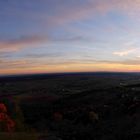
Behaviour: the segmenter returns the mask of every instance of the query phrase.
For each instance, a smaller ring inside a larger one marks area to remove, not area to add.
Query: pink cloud
[[[106,1],[101,0],[95,1],[91,0],[87,0],[87,4],[83,5],[80,5],[80,4],[73,7],[64,6],[60,5],[58,5],[59,9],[57,13],[56,11],[56,14],[52,16],[47,18],[47,24],[51,25],[49,26],[55,25],[59,25],[67,23],[70,23],[76,21],[83,20],[87,18],[92,18],[96,15],[101,15],[106,14],[111,11],[117,11],[127,15],[132,16],[137,15],[140,11],[140,1],[138,0],[104,0]]]
[[[43,40],[43,42],[48,41],[47,39],[35,36],[31,37],[22,37],[18,39],[11,40],[5,41],[1,41],[0,44],[0,52],[13,52],[18,51],[29,46],[30,44],[30,47],[33,47],[33,45],[41,43]]]

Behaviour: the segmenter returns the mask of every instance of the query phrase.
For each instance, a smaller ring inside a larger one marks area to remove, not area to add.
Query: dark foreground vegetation
[[[21,140],[20,137],[26,137],[26,139],[47,140],[126,140],[139,140],[140,138],[140,74],[129,73],[125,74],[125,73],[89,73],[87,74],[63,74],[54,76],[44,77],[43,75],[35,77],[18,78],[14,78],[2,79],[0,85],[0,131],[5,133],[6,132],[10,133],[12,138]],[[6,119],[1,118],[1,114],[5,114],[10,121],[5,121]],[[13,136],[17,134],[17,132],[20,136]],[[30,134],[30,136],[25,136]]]

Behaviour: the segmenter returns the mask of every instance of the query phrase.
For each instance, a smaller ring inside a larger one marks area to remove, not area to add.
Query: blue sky
[[[0,54],[0,75],[7,74],[39,73],[70,72],[97,71],[140,71],[140,41],[139,37],[140,33],[140,1],[138,0],[65,0],[11,0],[1,0],[0,3]]]

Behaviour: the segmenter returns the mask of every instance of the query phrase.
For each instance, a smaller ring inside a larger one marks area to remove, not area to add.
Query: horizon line
[[[128,74],[131,73],[140,73],[140,72],[136,71],[92,71],[94,72],[90,71],[89,72],[87,71],[83,72],[52,72],[46,73],[48,72],[44,73],[27,73],[13,74],[3,74],[1,75],[0,73],[0,77],[7,77],[20,76],[24,76],[39,75],[49,75],[64,74],[77,74],[80,73],[78,74],[82,73],[81,74],[96,73],[123,73],[121,74],[125,73],[123,74],[128,73]]]

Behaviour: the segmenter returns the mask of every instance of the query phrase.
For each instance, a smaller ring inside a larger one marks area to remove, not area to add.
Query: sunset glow
[[[0,65],[0,75],[13,74],[40,73],[78,72],[110,71],[129,72],[140,72],[140,27],[139,29],[140,21],[140,0],[10,0],[12,1],[5,0],[1,0],[0,3]]]

